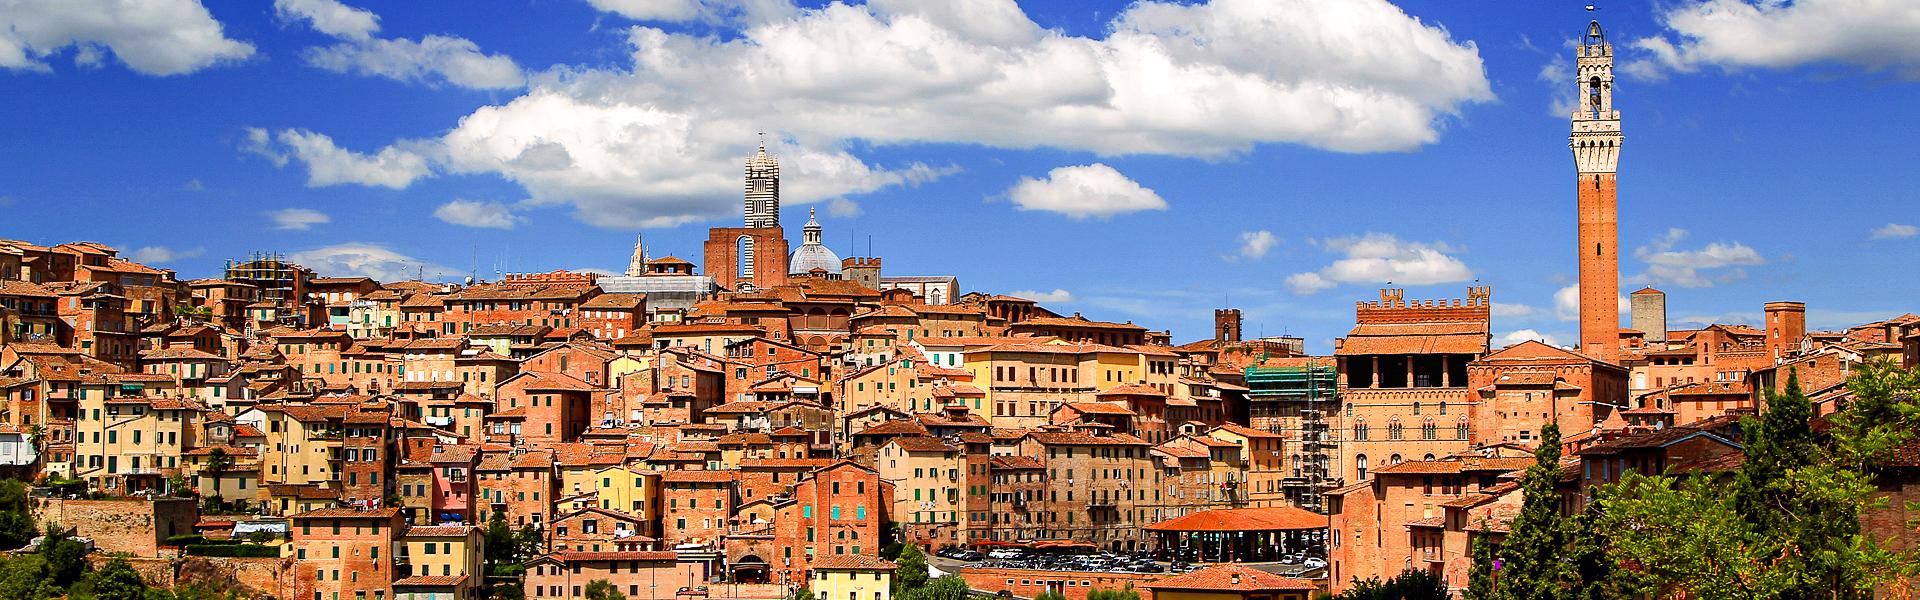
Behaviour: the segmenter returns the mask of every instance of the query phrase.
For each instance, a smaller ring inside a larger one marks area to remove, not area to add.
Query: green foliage
[[[626,600],[626,596],[607,580],[601,579],[596,579],[588,582],[585,589],[585,596],[587,600]]]
[[[1523,495],[1523,506],[1511,524],[1511,530],[1496,554],[1504,564],[1498,573],[1499,584],[1488,598],[1559,598],[1568,589],[1578,585],[1577,574],[1562,557],[1572,544],[1574,532],[1570,522],[1561,511],[1559,494],[1556,488],[1561,477],[1561,438],[1557,424],[1549,423],[1542,430],[1539,445],[1535,452],[1536,463],[1530,466],[1520,482]]]
[[[881,558],[890,561],[896,561],[900,555],[904,548],[904,544],[896,541],[890,542],[883,547],[880,554]]]
[[[50,570],[45,559],[37,554],[22,554],[9,557],[0,562],[0,600],[44,600],[60,595],[60,590],[53,585]]]
[[[520,529],[514,540],[515,562],[524,562],[538,556],[544,552],[545,546],[545,538],[541,531],[529,522]]]
[[[93,594],[97,600],[144,600],[148,590],[146,583],[138,572],[123,558],[114,558],[97,571],[89,575],[91,581]]]
[[[1036,595],[1033,600],[1067,600],[1062,593],[1049,590]]]
[[[788,597],[788,600],[814,600],[813,594],[809,588],[805,586],[802,586],[795,589],[792,594]]]
[[[194,556],[233,557],[278,557],[280,553],[280,547],[272,545],[246,544],[192,544],[185,547],[186,554]]]
[[[1472,561],[1470,569],[1468,587],[1465,594],[1465,598],[1478,599],[1494,597],[1496,583],[1494,566],[1498,553],[1499,546],[1488,539],[1487,534],[1473,534],[1469,547],[1469,555]],[[1481,530],[1485,529],[1483,519]]]
[[[1911,447],[1920,419],[1913,397],[1920,392],[1920,377],[1883,362],[1859,366],[1848,384],[1855,401],[1832,418],[1831,438],[1823,441],[1811,430],[1812,406],[1800,388],[1796,373],[1790,373],[1784,390],[1769,395],[1762,415],[1743,421],[1745,462],[1731,478],[1629,474],[1599,494],[1607,506],[1593,529],[1608,532],[1612,553],[1636,592],[1662,597],[1681,595],[1708,600],[1759,598],[1868,598],[1879,584],[1905,588],[1920,565],[1914,553],[1889,551],[1860,529],[1860,515],[1885,506],[1872,481],[1873,470],[1895,450]]]
[[[45,537],[40,546],[38,552],[45,560],[48,568],[48,577],[55,586],[64,588],[79,580],[85,569],[86,565],[84,557],[87,551],[85,545],[72,539],[59,524],[49,523],[46,528]]]
[[[902,550],[897,560],[893,561],[898,565],[893,580],[894,596],[898,597],[902,595],[904,591],[916,589],[926,585],[928,580],[928,565],[925,555],[917,545],[907,544]]]
[[[1087,600],[1142,600],[1139,592],[1129,587],[1122,590],[1112,590],[1096,589],[1089,592],[1087,596]]]
[[[184,585],[170,590],[162,588],[148,588],[145,600],[241,600],[238,590],[216,588],[210,585],[197,583]]]
[[[37,533],[27,502],[27,487],[25,483],[17,480],[0,480],[0,550],[20,548],[30,541]]]
[[[1351,587],[1340,595],[1334,596],[1334,600],[1448,600],[1449,594],[1446,584],[1441,578],[1425,570],[1409,569],[1390,579],[1383,581],[1377,578],[1362,580],[1355,578]]]
[[[164,544],[176,546],[204,543],[208,541],[203,534],[181,534],[168,537],[164,539]]]
[[[897,590],[894,595],[895,600],[967,600],[971,587],[958,575],[949,575],[927,582],[923,570],[921,578],[925,585]],[[896,574],[896,585],[899,578]]]

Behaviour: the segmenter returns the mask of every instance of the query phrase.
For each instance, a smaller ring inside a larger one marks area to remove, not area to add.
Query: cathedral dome
[[[817,269],[823,270],[830,274],[839,274],[842,268],[842,259],[821,243],[822,228],[810,208],[808,221],[804,227],[804,243],[793,252],[788,261],[789,275],[805,275]]]

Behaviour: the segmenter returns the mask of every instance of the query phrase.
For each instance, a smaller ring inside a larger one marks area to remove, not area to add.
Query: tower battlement
[[[1356,323],[1487,322],[1490,318],[1491,294],[1489,286],[1470,286],[1466,298],[1406,300],[1403,288],[1382,288],[1379,301],[1356,301]]]

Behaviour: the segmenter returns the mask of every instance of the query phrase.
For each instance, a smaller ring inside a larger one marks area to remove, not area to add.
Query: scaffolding
[[[1340,485],[1333,463],[1338,457],[1339,434],[1331,425],[1332,411],[1338,410],[1338,376],[1334,358],[1301,358],[1286,360],[1279,366],[1264,360],[1246,369],[1244,374],[1252,411],[1252,426],[1282,435],[1298,449],[1287,457],[1288,463],[1282,485],[1291,501],[1299,508],[1324,513],[1323,493]]]
[[[258,301],[270,302],[275,305],[275,320],[279,324],[298,327],[304,325],[299,308],[306,300],[300,297],[307,280],[313,276],[311,270],[294,263],[286,262],[278,252],[255,252],[243,260],[227,259],[223,279],[253,285],[259,290]]]

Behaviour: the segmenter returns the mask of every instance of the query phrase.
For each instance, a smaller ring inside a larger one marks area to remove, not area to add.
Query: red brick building
[[[365,510],[330,508],[304,512],[291,516],[294,557],[292,571],[294,598],[383,600],[391,594],[393,581],[397,578],[393,552],[407,527],[396,508]]]

